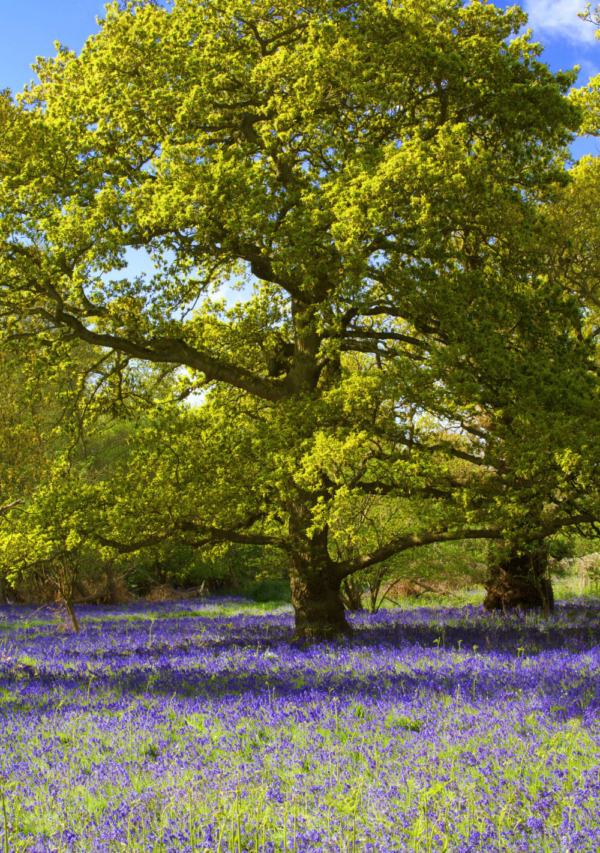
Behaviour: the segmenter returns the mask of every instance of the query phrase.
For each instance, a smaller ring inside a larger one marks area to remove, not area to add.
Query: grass
[[[589,598],[560,603],[554,615],[489,616],[471,602],[448,606],[411,607],[355,616],[353,639],[306,647],[292,643],[292,609],[234,599],[136,605],[126,608],[80,608],[83,631],[78,637],[65,630],[53,611],[0,608],[5,631],[0,647],[0,853],[60,853],[68,851],[195,853],[343,853],[553,853],[598,852],[600,834],[600,692],[600,602]]]

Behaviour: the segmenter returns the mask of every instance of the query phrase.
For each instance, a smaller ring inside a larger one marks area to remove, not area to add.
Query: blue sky
[[[50,55],[54,53],[54,41],[57,40],[78,52],[89,35],[97,30],[95,17],[103,14],[104,6],[102,0],[0,0],[0,89],[9,87],[15,92],[20,90],[33,76],[30,66],[37,55]],[[577,13],[585,7],[585,0],[523,0],[522,6],[528,12],[535,39],[545,45],[544,59],[553,70],[581,65],[578,85],[584,85],[591,76],[600,75],[600,41],[594,39],[594,27],[578,19]],[[573,146],[573,156],[578,157],[585,153],[600,153],[600,140],[581,139]]]

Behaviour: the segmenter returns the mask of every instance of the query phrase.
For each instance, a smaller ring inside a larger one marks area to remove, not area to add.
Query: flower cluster
[[[418,853],[594,853],[600,849],[600,603],[589,599],[560,604],[553,615],[487,615],[479,607],[401,609],[352,616],[355,632],[349,639],[314,645],[294,644],[291,609],[263,610],[239,599],[203,600],[112,608],[79,608],[83,629],[79,636],[59,629],[55,612],[12,607],[0,608],[0,849],[23,853],[147,851],[166,853]]]

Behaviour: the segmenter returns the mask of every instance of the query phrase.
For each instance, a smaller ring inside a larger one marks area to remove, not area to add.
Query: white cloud
[[[578,13],[584,10],[586,5],[585,0],[524,0],[522,5],[529,17],[529,26],[533,29],[534,37],[543,34],[552,37],[566,38],[576,43],[593,43],[595,35],[595,29],[592,24],[583,21],[577,17]]]

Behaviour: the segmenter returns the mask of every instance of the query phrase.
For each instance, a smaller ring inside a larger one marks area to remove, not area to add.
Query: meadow
[[[70,851],[156,851],[162,853],[447,853],[596,853],[600,848],[600,602],[590,597],[560,602],[552,615],[487,615],[478,606],[401,608],[351,616],[355,631],[351,638],[313,646],[294,643],[292,608],[261,606],[233,598],[79,609],[82,634],[71,634],[61,614],[50,609],[0,607],[0,853],[66,853]]]

